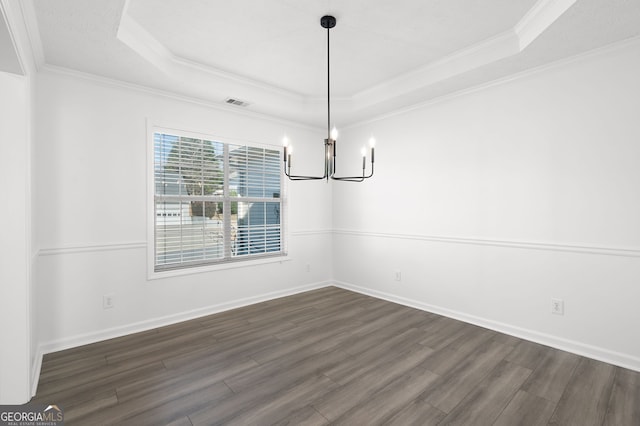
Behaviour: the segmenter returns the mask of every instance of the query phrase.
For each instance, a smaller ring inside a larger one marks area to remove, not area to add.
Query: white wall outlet
[[[551,301],[551,313],[553,314],[560,315],[564,315],[564,302],[562,299],[558,299],[552,298]]]
[[[106,294],[104,295],[103,296],[103,309],[109,309],[114,308],[114,295],[112,294]]]
[[[311,272],[311,266],[310,264],[306,264],[305,268],[306,272]]]
[[[397,270],[396,269],[394,276],[395,277],[395,281],[401,281],[402,277],[401,276],[401,271]]]

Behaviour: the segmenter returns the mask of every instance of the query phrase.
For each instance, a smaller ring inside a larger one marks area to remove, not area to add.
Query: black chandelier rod
[[[326,27],[327,31],[327,140],[330,141],[331,139],[331,119],[330,96],[330,35],[330,31],[331,25],[328,23]],[[333,154],[334,162],[335,160],[335,148]],[[335,26],[335,18],[332,25]],[[322,18],[325,19],[325,17]]]

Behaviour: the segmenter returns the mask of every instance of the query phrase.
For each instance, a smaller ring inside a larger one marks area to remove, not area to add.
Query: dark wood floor
[[[33,402],[63,406],[66,424],[190,425],[237,424],[319,425],[328,424],[361,425],[561,425],[640,425],[640,373],[603,363],[425,312],[332,287],[278,299],[150,331],[45,355],[37,394]]]

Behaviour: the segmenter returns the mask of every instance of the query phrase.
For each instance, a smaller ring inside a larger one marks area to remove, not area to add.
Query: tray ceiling
[[[314,125],[322,125],[326,88],[326,32],[319,24],[319,18],[326,13],[336,15],[337,25],[331,32],[332,94],[335,100],[334,113],[342,125],[457,91],[612,43],[640,35],[640,2],[627,0],[401,0],[302,1],[296,0],[247,0],[232,2],[201,0],[28,0],[24,15],[36,23],[32,41],[41,46],[40,66],[60,67],[166,91],[221,105],[228,96],[244,100],[251,104],[245,109]]]

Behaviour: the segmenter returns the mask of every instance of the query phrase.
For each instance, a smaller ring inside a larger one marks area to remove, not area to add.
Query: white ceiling
[[[150,87],[222,105],[227,96],[250,102],[249,110],[320,126],[326,121],[326,30],[319,25],[321,15],[334,14],[338,24],[331,32],[332,106],[336,123],[343,125],[450,93],[622,40],[640,35],[640,0],[407,0],[313,0],[249,0],[227,1],[202,0],[26,0],[25,15],[38,25],[30,25],[32,42],[41,47],[40,65],[61,67]]]

